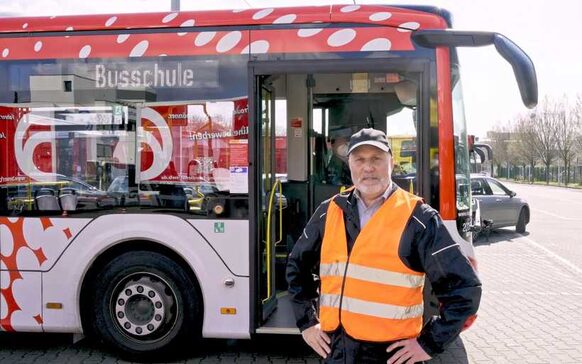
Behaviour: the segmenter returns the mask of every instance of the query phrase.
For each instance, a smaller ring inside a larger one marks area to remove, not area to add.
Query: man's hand
[[[320,324],[317,324],[306,329],[302,332],[302,336],[306,343],[315,351],[324,358],[327,358],[331,350],[330,347],[330,343],[331,341],[328,335],[320,329]]]
[[[387,352],[393,351],[398,348],[399,348],[387,362],[387,364],[403,364],[405,363],[410,364],[424,361],[432,359],[422,348],[414,337],[413,339],[402,340],[392,344],[387,348]]]

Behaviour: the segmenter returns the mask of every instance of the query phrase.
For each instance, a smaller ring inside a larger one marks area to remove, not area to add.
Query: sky
[[[453,15],[453,28],[460,30],[478,30],[499,32],[512,40],[530,56],[536,68],[540,101],[546,96],[556,98],[567,97],[570,101],[582,92],[582,33],[576,26],[582,13],[582,1],[570,0],[430,0],[423,1],[405,0],[394,1],[355,0],[356,4],[410,4],[439,6],[449,10]],[[469,133],[482,137],[495,126],[506,125],[520,114],[528,112],[521,100],[511,66],[498,55],[493,46],[478,48],[459,48],[459,55],[465,103],[465,112]],[[68,0],[0,0],[0,16],[36,16],[82,14],[148,12],[167,11],[171,10],[171,0],[108,0],[90,1]],[[181,10],[235,9],[328,4],[352,4],[354,0],[185,0],[181,0]]]

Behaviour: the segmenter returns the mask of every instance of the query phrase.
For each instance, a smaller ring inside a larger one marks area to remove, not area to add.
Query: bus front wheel
[[[91,325],[94,333],[106,344],[133,358],[146,358],[179,350],[180,344],[186,340],[192,341],[200,337],[202,324],[201,296],[196,283],[181,266],[166,256],[158,253],[146,251],[132,251],[118,256],[105,265],[95,278],[95,287],[92,300],[93,304]]]

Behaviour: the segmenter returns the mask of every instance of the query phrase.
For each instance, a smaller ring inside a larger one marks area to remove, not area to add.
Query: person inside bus
[[[401,189],[391,181],[393,162],[390,147],[384,132],[373,129],[363,129],[350,137],[348,160],[354,186],[324,202],[315,211],[289,256],[286,274],[297,324],[306,343],[330,363],[412,363],[425,361],[439,353],[458,336],[467,320],[477,312],[481,295],[481,284],[472,266],[448,232],[436,210],[424,203],[422,199]],[[423,328],[423,287],[425,276],[429,280],[440,304],[440,315],[433,317]],[[312,275],[317,272],[319,266],[319,283]]]
[[[331,154],[326,164],[327,180],[330,184],[341,186],[350,186],[352,183],[350,171],[348,165],[347,155],[349,139],[352,133],[351,128],[338,128],[340,129],[331,130],[330,133],[329,139],[331,147]]]

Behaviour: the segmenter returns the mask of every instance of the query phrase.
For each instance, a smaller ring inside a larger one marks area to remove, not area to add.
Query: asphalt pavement
[[[430,361],[431,364],[500,363],[582,363],[582,247],[582,191],[542,186],[533,186],[507,183],[508,187],[527,199],[532,211],[526,235],[517,234],[510,228],[493,231],[488,239],[482,238],[476,242],[475,247],[484,291],[478,320],[443,354]],[[320,363],[318,359],[298,336],[267,336],[249,340],[206,340],[202,346],[204,351],[188,351],[178,357],[177,363]],[[125,362],[88,339],[72,345],[69,335],[0,334],[0,363],[108,363]]]

